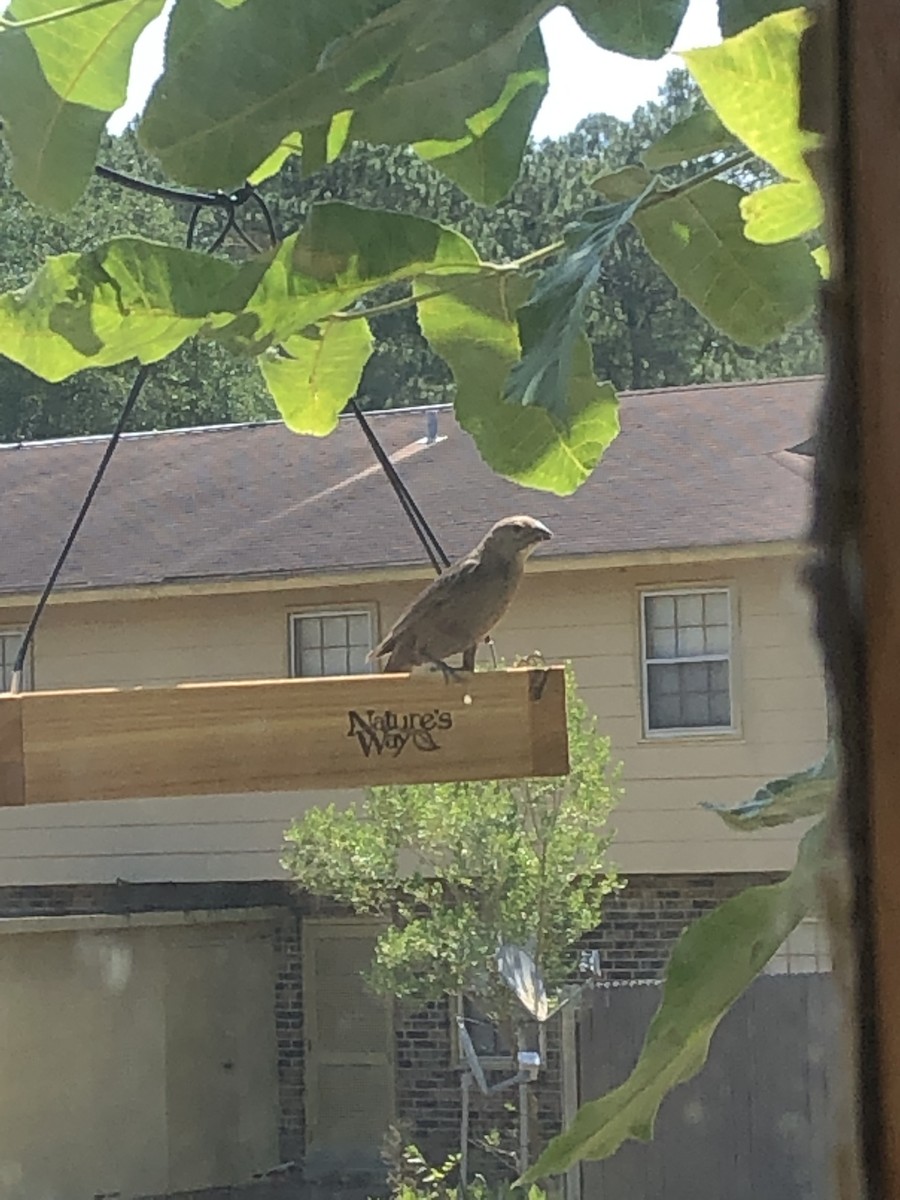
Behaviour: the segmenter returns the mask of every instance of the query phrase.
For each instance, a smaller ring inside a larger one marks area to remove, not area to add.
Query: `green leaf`
[[[824,758],[812,767],[787,777],[770,781],[757,791],[752,798],[736,805],[726,806],[703,801],[701,806],[717,813],[731,829],[753,830],[778,826],[804,818],[824,814],[833,797],[837,779],[837,762],[835,746],[831,743]]]
[[[518,178],[522,157],[534,119],[546,93],[549,73],[542,38],[536,29],[527,39],[520,53],[516,71],[510,75],[498,100],[490,108],[466,120],[470,136],[450,143],[432,140],[415,144],[413,148],[421,157],[456,183],[472,198],[483,204],[494,204],[503,199]]]
[[[320,62],[327,48],[348,35],[386,4],[384,0],[303,0],[248,0],[233,9],[224,7],[216,0],[192,0],[176,5],[168,25],[165,71],[154,87],[139,130],[142,144],[159,158],[167,174],[186,184],[202,187],[233,187],[240,183],[292,133],[329,122],[336,113],[349,107],[347,89],[358,85],[360,103],[366,93],[359,77],[340,69],[339,55]],[[381,58],[377,38],[364,41],[370,55],[358,65],[361,73],[367,60],[376,74],[389,65],[390,28],[385,28]]]
[[[688,0],[576,0],[567,0],[567,5],[586,34],[603,48],[632,57],[646,59],[659,59],[672,46],[687,10]]]
[[[824,218],[824,207],[818,188],[811,177],[800,181],[788,181],[773,184],[748,194],[741,202],[741,211],[745,224],[745,237],[762,244],[774,244],[798,237],[819,227]]]
[[[673,1088],[696,1075],[706,1061],[710,1042],[718,1023],[792,931],[814,908],[816,876],[825,854],[825,827],[822,821],[803,837],[793,872],[781,883],[748,888],[690,925],[677,942],[668,967],[661,1004],[651,1024],[637,1064],[627,1080],[608,1094],[582,1106],[568,1129],[552,1141],[524,1178],[525,1183],[564,1171],[580,1160],[611,1157],[627,1139],[649,1140],[661,1101]]]
[[[718,328],[740,343],[758,347],[781,335],[811,312],[820,276],[806,246],[798,240],[771,247],[746,240],[739,205],[745,194],[737,186],[713,179],[667,200],[663,197],[640,210],[633,219],[650,254],[687,299]]]
[[[340,413],[357,388],[361,374],[372,348],[372,339],[365,320],[331,320],[321,328],[315,325],[287,340],[281,351],[274,349],[265,352],[259,359],[261,372],[287,426],[294,432],[319,436],[327,435],[336,427]]]
[[[636,198],[617,203],[607,203],[585,213],[582,219],[567,229],[566,240],[571,248],[559,262],[544,272],[528,302],[519,309],[517,316],[523,357],[511,370],[506,389],[506,398],[523,405],[543,408],[562,423],[566,420],[568,387],[573,349],[583,332],[582,315],[587,296],[596,285],[603,259],[621,229],[634,215],[642,201],[656,184],[652,179]]]
[[[648,170],[655,171],[708,155],[719,151],[732,149],[739,144],[734,135],[725,128],[715,112],[709,109],[700,109],[670,129],[643,153],[642,160]]]
[[[258,167],[247,176],[247,181],[251,184],[256,185],[277,174],[288,159],[294,155],[302,154],[302,138],[300,132],[294,132],[285,136],[278,145],[263,161]]]
[[[813,18],[807,9],[796,8],[772,16],[714,47],[684,52],[682,56],[705,97],[725,126],[751,150],[769,163],[785,178],[800,180],[811,178],[802,153],[820,142],[818,136],[799,128],[799,45],[801,36]]]
[[[327,125],[336,114],[354,110],[349,137],[384,144],[470,140],[468,120],[495,107],[517,65],[520,51],[542,8],[538,0],[499,0],[487,6],[480,0],[460,0],[454,5],[428,5],[409,0],[344,0],[339,4],[324,0],[249,0],[234,10],[223,9],[215,0],[195,0],[176,6],[169,27],[166,70],[154,89],[141,126],[141,139],[175,179],[200,187],[232,187],[242,181],[289,133]]]
[[[45,79],[62,99],[110,113],[125,103],[132,53],[135,42],[146,25],[161,13],[164,0],[120,0],[116,4],[95,8],[80,14],[29,28],[27,35],[37,53]],[[62,7],[58,0],[16,0],[15,15],[17,19],[33,18],[57,11]]]
[[[729,38],[755,24],[772,14],[796,7],[796,0],[718,0],[719,27],[724,38]]]
[[[589,345],[583,336],[574,344],[563,429],[545,410],[510,403],[502,397],[509,371],[519,359],[520,346],[513,312],[526,298],[529,285],[521,279],[500,275],[456,285],[451,293],[424,301],[419,306],[419,326],[433,348],[448,364],[456,381],[455,414],[461,426],[471,434],[485,462],[498,473],[521,484],[561,495],[572,494],[588,477],[619,431],[617,398],[611,385],[595,382]],[[419,294],[427,292],[431,281],[424,279],[415,286]]]
[[[102,133],[110,114],[84,105],[68,103],[51,88],[43,75],[36,52],[24,32],[0,32],[0,117],[3,123],[3,134],[12,158],[12,182],[34,203],[61,213],[68,210],[82,195],[91,177]],[[15,3],[8,12],[11,17],[20,17],[19,5]]]
[[[608,201],[612,203],[635,199],[649,184],[652,176],[643,168],[636,165],[630,165],[616,171],[602,174],[591,181],[591,186],[596,190]]]
[[[193,334],[227,319],[241,307],[240,282],[244,274],[230,262],[136,238],[121,238],[81,255],[68,254],[48,259],[27,288],[0,295],[0,353],[50,381],[58,381],[86,367],[109,366],[135,357],[145,364],[163,358]]]
[[[326,316],[347,307],[380,284],[437,271],[450,273],[479,271],[480,263],[470,243],[457,233],[426,219],[335,202],[314,205],[301,232],[283,241],[269,266],[263,273],[234,331],[239,339],[251,338],[257,349],[285,339]]]
[[[501,99],[512,77],[513,94],[521,89],[514,79],[524,60],[526,77],[546,68],[542,46],[538,53],[534,28],[542,6],[532,0],[457,0],[452,4],[419,4],[415,17],[402,32],[399,51],[391,66],[389,80],[379,95],[358,105],[351,129],[352,138],[377,143],[399,144],[466,139],[472,134],[471,121],[484,132],[486,119],[496,119],[503,110]],[[521,57],[529,33],[531,44]]]

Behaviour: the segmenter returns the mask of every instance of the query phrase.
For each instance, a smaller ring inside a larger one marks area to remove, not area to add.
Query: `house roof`
[[[370,414],[371,423],[451,558],[464,553],[498,517],[524,510],[545,521],[556,534],[541,556],[577,556],[781,542],[802,537],[807,523],[809,460],[789,451],[809,435],[821,379],[796,379],[626,393],[621,396],[622,433],[588,482],[568,499],[521,488],[492,475],[447,406],[438,410],[438,441],[427,444],[427,409],[409,409]],[[161,584],[217,579],[293,576],[423,564],[425,557],[355,419],[346,416],[328,439],[298,437],[276,422],[127,435],[120,444],[57,586],[68,589]],[[0,557],[0,594],[33,593],[43,585],[104,450],[105,437],[0,446],[0,486],[3,553]]]

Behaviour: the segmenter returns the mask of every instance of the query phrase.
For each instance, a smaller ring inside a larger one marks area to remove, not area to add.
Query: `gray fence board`
[[[764,976],[758,979],[721,1022],[713,1038],[709,1061],[697,1077],[671,1092],[660,1109],[653,1142],[627,1142],[610,1160],[582,1165],[582,1200],[826,1200],[831,1188],[832,1113],[829,1101],[829,1066],[839,1029],[836,989],[830,974]],[[582,1102],[606,1093],[628,1077],[662,993],[656,984],[630,987],[599,988],[586,998],[579,1027],[579,1087]]]

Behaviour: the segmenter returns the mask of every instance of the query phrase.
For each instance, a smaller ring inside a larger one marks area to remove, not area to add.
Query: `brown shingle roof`
[[[573,496],[563,499],[516,486],[493,475],[446,408],[439,412],[439,442],[425,445],[426,417],[423,410],[398,410],[372,415],[371,422],[451,557],[468,550],[496,517],[525,510],[547,522],[557,535],[543,553],[563,556],[773,542],[802,537],[807,520],[808,484],[787,450],[809,435],[821,379],[801,379],[632,393],[621,396],[622,433],[592,478]],[[217,578],[292,575],[422,563],[425,557],[355,421],[346,417],[332,436],[322,440],[294,436],[280,422],[127,436],[120,445],[58,585],[67,588],[92,588]],[[0,593],[34,592],[43,584],[103,451],[104,439],[88,438],[0,447],[3,552],[0,556]]]

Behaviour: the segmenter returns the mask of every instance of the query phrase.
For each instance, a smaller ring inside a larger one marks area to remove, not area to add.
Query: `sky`
[[[628,120],[638,105],[655,96],[669,70],[681,64],[677,56],[671,53],[654,62],[634,60],[599,49],[581,31],[567,9],[557,7],[540,23],[551,69],[548,92],[533,129],[534,138],[555,137],[571,131],[583,116],[600,111]],[[152,86],[162,67],[164,35],[169,3],[161,17],[146,28],[136,44],[126,105],[109,122],[110,131],[119,132],[143,107]],[[674,50],[710,45],[719,41],[715,0],[692,0],[675,45]]]

